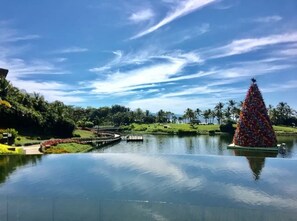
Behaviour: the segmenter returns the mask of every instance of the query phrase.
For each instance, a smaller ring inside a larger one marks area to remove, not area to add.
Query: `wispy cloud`
[[[12,43],[21,41],[25,41],[37,39],[41,38],[41,36],[40,35],[32,34],[24,34],[19,31],[18,30],[11,27],[10,28],[10,24],[6,22],[0,22],[0,34],[1,32],[0,39],[0,43]]]
[[[193,52],[184,53],[179,51],[167,52],[160,49],[152,48],[146,48],[144,49],[139,51],[135,53],[131,52],[132,53],[123,53],[125,52],[119,50],[117,51],[112,51],[111,53],[115,55],[113,59],[106,64],[102,66],[96,67],[89,69],[89,71],[98,73],[116,70],[118,70],[125,67],[131,65],[135,67],[132,69],[137,69],[139,64],[140,65],[144,65],[147,63],[160,63],[160,61],[170,61],[170,60],[175,58],[176,57],[184,58],[192,60],[195,62],[199,63],[203,62],[199,55],[197,53]]]
[[[285,43],[293,43],[297,42],[297,32],[293,32],[291,33],[287,33],[275,35],[271,35],[266,37],[256,38],[249,38],[237,40],[234,40],[230,43],[224,46],[212,49],[205,53],[209,53],[211,58],[218,58],[230,56],[235,55],[242,54],[261,49],[268,46]]]
[[[210,31],[210,26],[208,23],[204,23],[204,24],[195,27],[191,27],[190,29],[187,29],[175,34],[176,35],[172,36],[168,37],[173,39],[169,41],[171,41],[175,44],[178,44],[189,40],[197,37],[206,33]],[[179,40],[176,40],[177,39]]]
[[[0,23],[0,52],[0,67],[8,68],[9,72],[7,79],[12,82],[12,84],[20,89],[25,90],[30,93],[36,92],[44,95],[47,100],[52,101],[59,100],[69,104],[78,102],[82,102],[85,100],[80,95],[84,95],[84,91],[78,91],[77,87],[56,81],[48,80],[44,80],[42,76],[47,75],[54,75],[69,74],[69,72],[63,69],[56,63],[65,61],[65,58],[49,59],[45,59],[31,58],[27,55],[24,56],[25,52],[30,53],[31,48],[29,43],[27,41],[24,47],[24,41],[26,41],[40,38],[40,35],[20,35],[21,31],[10,27],[10,23]],[[34,80],[32,79],[32,75],[34,75]]]
[[[118,71],[112,72],[107,75],[106,79],[101,79],[96,82],[87,83],[93,88],[93,93],[101,94],[108,93],[120,93],[129,91],[141,88],[149,87],[153,84],[163,82],[161,83],[180,80],[184,78],[189,78],[189,76],[179,76],[182,72],[184,67],[191,64],[196,64],[202,62],[198,55],[192,52],[187,53],[175,52],[170,54],[148,55],[145,60],[144,57],[141,58],[145,65],[141,67],[135,68],[131,70]],[[115,60],[112,64],[121,65],[126,62],[126,58],[123,57],[122,61]],[[101,67],[100,71],[106,68],[110,68],[110,63],[106,66]],[[154,60],[154,64],[150,64],[152,60]],[[91,71],[95,71],[93,68]]]
[[[66,48],[55,51],[55,53],[59,53],[63,54],[66,53],[64,54],[69,53],[78,53],[85,52],[89,51],[89,49],[75,46],[67,48]]]
[[[243,62],[232,63],[230,68],[230,64],[225,67],[212,68],[208,71],[202,71],[196,74],[185,75],[180,77],[177,87],[173,87],[163,91],[158,91],[149,97],[141,97],[133,99],[128,102],[129,107],[134,108],[138,106],[149,109],[152,111],[156,111],[167,108],[176,113],[182,113],[186,107],[194,108],[198,105],[204,108],[212,108],[218,102],[224,102],[230,99],[243,99],[247,89],[236,85],[241,85],[245,82],[248,82],[251,77],[258,77],[262,75],[277,73],[282,70],[287,70],[295,67],[294,64],[287,64],[286,60],[280,60],[276,58],[271,59],[267,59]],[[296,81],[285,82],[283,86],[272,85],[264,87],[263,92],[285,91],[284,90],[296,89]],[[190,85],[182,80],[192,79],[195,78],[196,85]]]
[[[12,37],[14,36],[8,37],[6,35],[6,39],[4,39],[4,43],[5,41],[8,42],[16,42],[21,41],[32,40],[41,38],[41,36],[37,35],[25,35],[23,36],[16,36]],[[3,39],[2,40],[3,42]]]
[[[143,9],[141,10],[131,14],[129,18],[128,19],[133,22],[136,23],[137,23],[149,20],[154,17],[154,12],[150,9]]]
[[[171,12],[167,14],[167,16],[158,23],[151,27],[137,34],[130,39],[136,39],[153,32],[157,30],[167,24],[175,20],[176,19],[186,15],[192,12],[202,8],[215,1],[216,0],[185,0],[181,1],[178,1],[178,3]]]
[[[278,15],[272,15],[274,16],[261,17],[253,19],[252,21],[262,23],[266,23],[277,22],[282,20],[282,17]]]
[[[77,91],[75,87],[70,85],[61,83],[54,81],[42,81],[28,80],[14,79],[13,84],[18,88],[26,90],[26,92],[30,93],[37,92],[43,95],[50,102],[58,100],[67,103],[65,104],[70,104],[78,102],[84,102],[85,100],[81,95],[85,94],[85,92],[81,91]]]
[[[15,79],[21,77],[23,78],[29,75],[42,75],[47,74],[51,75],[60,74],[67,74],[69,73],[55,66],[54,64],[47,61],[41,60],[26,61],[22,59],[18,58],[8,58],[0,60],[0,66],[9,68],[10,72],[8,77],[14,80]]]
[[[297,89],[297,80],[289,80],[291,81],[284,82],[281,84],[274,84],[276,83],[268,84],[270,85],[261,89],[262,92],[269,93],[273,92],[274,93],[278,92],[285,91],[292,89]]]

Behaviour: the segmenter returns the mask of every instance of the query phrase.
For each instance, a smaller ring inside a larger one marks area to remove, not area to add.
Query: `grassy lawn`
[[[77,129],[73,132],[74,135],[78,135],[82,138],[87,138],[96,136],[93,134],[93,132],[85,130],[81,130]]]
[[[152,124],[135,124],[135,123],[125,128],[129,129],[134,132],[151,133],[158,133],[177,134],[190,133],[205,134],[209,134],[210,131],[215,131],[216,133],[220,132],[219,125],[195,125],[191,126],[190,124],[174,124],[170,123],[166,124],[166,123],[162,124],[158,123]],[[297,128],[282,126],[273,126],[274,129],[277,135],[296,135],[297,133]],[[236,127],[236,124],[232,126]]]
[[[86,152],[90,151],[93,147],[91,145],[85,144],[69,143],[65,143],[63,144],[58,144],[57,146],[53,146],[45,151],[45,153],[77,153]]]
[[[0,145],[0,154],[23,154],[23,152],[22,148],[15,148],[7,145],[1,144]],[[14,150],[8,150],[8,148],[14,148]]]
[[[284,126],[273,126],[274,130],[275,130],[276,134],[289,133],[297,133],[297,128],[290,127]]]
[[[22,146],[38,144],[42,142],[42,140],[46,140],[51,138],[49,137],[42,137],[31,135],[25,135],[19,134],[17,138],[15,140],[15,146]],[[88,138],[93,136],[95,135],[91,132],[86,130],[76,130],[72,133],[78,135],[82,138]]]
[[[154,124],[133,124],[128,127],[133,131],[136,131],[150,133],[162,133],[177,134],[188,133],[186,132],[193,133],[197,133],[208,134],[210,130],[211,131],[214,131],[219,132],[219,125],[193,125],[193,126],[189,124],[174,124],[170,123],[166,124],[161,124],[158,123]]]
[[[15,139],[15,146],[31,145],[38,144],[42,141],[41,140],[40,137],[31,137],[20,135]]]

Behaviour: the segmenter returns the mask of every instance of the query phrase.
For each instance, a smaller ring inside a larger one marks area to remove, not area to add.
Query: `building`
[[[0,69],[0,78],[6,78],[7,75],[9,70],[1,68]]]

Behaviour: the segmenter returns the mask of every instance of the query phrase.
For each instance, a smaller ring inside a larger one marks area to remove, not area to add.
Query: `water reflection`
[[[17,169],[26,165],[35,165],[39,162],[41,161],[42,157],[41,155],[30,156],[18,155],[14,156],[0,155],[0,183],[4,183],[10,174],[11,174],[17,170]]]
[[[285,220],[293,219],[297,214],[297,190],[295,186],[297,181],[296,160],[290,160],[274,158],[266,158],[262,156],[256,161],[253,156],[237,157],[204,156],[192,155],[163,155],[133,154],[71,154],[46,156],[36,164],[29,167],[18,167],[0,187],[0,198],[4,196],[9,200],[8,206],[26,212],[31,204],[36,205],[34,199],[45,199],[46,206],[41,206],[40,210],[47,214],[50,209],[58,213],[58,217],[49,220],[66,220],[68,212],[75,211],[74,221],[81,214],[90,213],[94,220],[98,220],[97,216],[106,217],[101,220],[133,220],[134,216],[139,220],[180,220],[176,217],[183,217],[187,220],[210,218],[226,220],[237,220],[241,218],[256,220],[274,220],[284,214]],[[251,176],[251,169],[258,177],[257,183]],[[0,201],[0,210],[8,205]],[[97,209],[101,207],[101,214]],[[265,169],[262,168],[265,162]]]
[[[157,154],[190,154],[213,155],[221,155],[232,156],[236,155],[233,150],[226,149],[227,147],[232,141],[232,136],[227,135],[213,136],[204,135],[194,136],[186,136],[152,135],[144,135],[144,142],[127,142],[123,141],[115,145],[109,146],[95,151],[93,152],[108,153],[134,153]],[[282,158],[297,158],[297,137],[278,137],[278,143],[287,143],[287,153],[284,155],[277,155],[276,157]],[[264,157],[255,152],[254,152],[256,157]],[[265,157],[275,157],[269,155]]]
[[[251,171],[252,169],[254,179],[257,180],[261,177],[260,176],[261,172],[265,165],[265,158],[268,157],[275,157],[279,154],[276,152],[264,152],[254,151],[250,151],[234,150],[234,154],[237,156],[245,156],[248,161]]]

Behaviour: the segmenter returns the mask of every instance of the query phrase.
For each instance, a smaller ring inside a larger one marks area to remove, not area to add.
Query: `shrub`
[[[179,129],[177,132],[178,135],[197,135],[197,131],[189,130],[187,130]]]
[[[210,130],[209,133],[210,137],[211,136],[215,135],[215,130]]]
[[[234,129],[233,124],[232,122],[228,122],[225,124],[220,125],[220,131],[223,132],[233,134],[235,133],[235,127]]]

